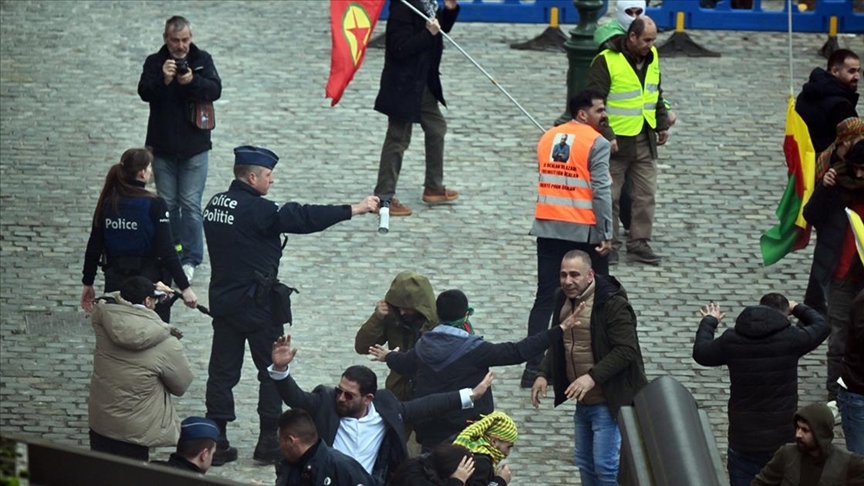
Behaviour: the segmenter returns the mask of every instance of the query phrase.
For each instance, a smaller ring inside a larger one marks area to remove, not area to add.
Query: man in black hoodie
[[[804,486],[817,485],[821,486],[860,485],[864,484],[864,456],[851,453],[839,446],[832,444],[834,419],[832,411],[825,404],[815,403],[804,407],[795,414],[792,422],[795,428],[795,444],[785,445],[776,452],[766,466],[753,480],[752,486]]]
[[[517,342],[493,344],[476,335],[469,319],[473,312],[464,293],[458,290],[447,290],[439,295],[436,302],[436,309],[441,324],[422,335],[412,350],[398,353],[398,348],[391,351],[381,346],[373,346],[369,351],[377,360],[386,362],[391,369],[405,376],[414,377],[415,391],[417,398],[467,388],[467,384],[480,382],[489,371],[489,367],[520,364],[541,353],[553,343],[560,340],[563,332],[574,325],[571,320]],[[428,418],[414,423],[417,440],[427,452],[442,442],[454,439],[468,424],[495,411],[491,387],[475,403],[473,408],[449,411],[445,414]]]
[[[748,486],[756,474],[764,467],[778,447],[791,441],[795,431],[788,419],[798,407],[798,383],[797,368],[799,358],[816,348],[827,338],[829,331],[826,321],[819,313],[805,305],[789,301],[779,293],[769,293],[762,297],[759,305],[745,308],[736,320],[735,327],[727,330],[718,338],[714,339],[715,330],[725,315],[718,304],[712,303],[701,309],[703,317],[696,335],[693,351],[694,360],[705,367],[727,365],[729,369],[731,390],[728,408],[729,422],[728,468],[731,486]],[[793,326],[788,319],[789,314],[796,316],[804,327]]]
[[[827,63],[827,69],[815,68],[811,73],[796,101],[796,110],[807,126],[815,150],[817,154],[826,149],[835,139],[837,125],[846,118],[857,117],[856,107],[858,100],[857,85],[861,75],[860,57],[850,50],[840,49],[831,54]]]

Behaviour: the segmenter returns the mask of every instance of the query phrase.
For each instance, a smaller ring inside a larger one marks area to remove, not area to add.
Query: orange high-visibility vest
[[[591,179],[588,164],[591,149],[596,139],[601,135],[589,125],[576,122],[570,122],[550,129],[541,138],[537,147],[539,177],[538,182],[538,198],[535,210],[535,218],[541,220],[550,220],[589,225],[597,224],[593,208],[593,192],[590,185]],[[553,161],[553,153],[562,153],[554,147],[559,144],[565,134],[567,138],[566,143],[570,146],[569,159],[565,162]]]

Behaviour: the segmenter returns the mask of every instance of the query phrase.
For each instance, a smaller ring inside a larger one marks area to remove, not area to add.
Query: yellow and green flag
[[[774,264],[789,253],[806,247],[810,237],[810,227],[803,215],[803,210],[815,187],[815,153],[806,124],[795,109],[795,98],[790,96],[787,112],[787,118],[784,145],[784,152],[787,166],[788,182],[775,214],[781,222],[760,237],[760,244],[763,261],[766,266]]]
[[[864,223],[859,215],[854,211],[848,208],[845,208],[853,233],[859,257],[861,261],[864,265]]]

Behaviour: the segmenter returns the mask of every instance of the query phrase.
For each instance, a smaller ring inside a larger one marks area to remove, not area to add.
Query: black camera
[[[189,67],[188,60],[186,58],[175,60],[176,69],[177,75],[185,75],[189,71]]]

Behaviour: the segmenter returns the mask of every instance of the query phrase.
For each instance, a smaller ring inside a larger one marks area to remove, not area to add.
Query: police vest
[[[627,136],[635,136],[641,133],[644,124],[643,120],[647,122],[652,129],[656,127],[656,109],[659,98],[660,71],[659,64],[659,56],[656,48],[652,47],[651,52],[653,57],[646,71],[644,87],[641,83],[637,74],[623,53],[618,52],[607,49],[600,53],[605,59],[610,76],[611,84],[606,104],[609,124],[616,135]]]
[[[588,164],[591,149],[596,139],[601,135],[591,127],[582,123],[570,122],[551,129],[545,133],[538,144],[537,152],[539,176],[538,183],[538,198],[535,210],[535,218],[539,220],[550,220],[589,225],[595,225],[596,219],[593,209],[593,192],[591,188],[591,177]],[[553,153],[565,134],[567,143],[570,147],[568,160],[564,162],[553,161]]]
[[[107,254],[111,257],[136,256],[152,256],[152,246],[155,236],[156,228],[150,216],[150,210],[154,197],[134,197],[132,198],[121,198],[115,211],[110,201],[105,201],[103,206],[102,219],[99,223],[103,226],[104,242]]]

